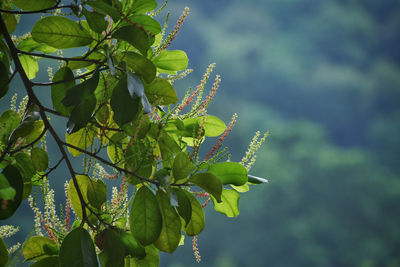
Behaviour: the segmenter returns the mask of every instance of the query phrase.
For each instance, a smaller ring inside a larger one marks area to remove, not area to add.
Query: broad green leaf
[[[22,246],[22,254],[23,254],[26,261],[38,261],[49,256],[49,255],[45,250],[46,245],[49,246],[56,246],[57,244],[52,240],[46,237],[42,236],[32,236],[25,241]]]
[[[159,145],[162,157],[163,166],[166,167],[172,167],[174,160],[174,155],[179,153],[181,152],[181,148],[179,146],[175,141],[167,132],[163,131],[161,131],[158,141],[159,141]]]
[[[39,43],[44,43],[55,48],[59,48],[60,49],[78,47],[89,45],[93,40],[89,33],[85,30],[80,27],[77,23],[70,19],[64,17],[58,16],[51,16],[40,19],[34,26],[32,30],[32,36],[35,41]]]
[[[0,266],[6,266],[6,265],[8,261],[8,252],[7,247],[5,243],[1,237],[0,240]]]
[[[24,138],[31,134],[34,130],[35,129],[34,124],[40,117],[40,113],[39,112],[34,110],[36,108],[31,106],[32,111],[28,111],[23,119],[16,129],[12,132],[9,138],[9,141],[12,142],[16,141],[19,138]]]
[[[203,172],[205,173],[199,173],[191,177],[189,180],[190,181],[196,185],[200,187],[212,195],[216,198],[218,202],[221,202],[222,184],[221,180],[213,174],[208,172]]]
[[[184,229],[187,235],[192,236],[199,235],[197,234],[201,233],[205,226],[205,217],[204,212],[202,206],[199,202],[193,195],[193,194],[185,190],[183,190],[189,200],[190,200],[192,213],[191,215],[191,219],[188,224],[184,227]]]
[[[237,191],[237,192],[242,193],[249,191],[249,189],[250,189],[248,184],[244,184],[240,186],[236,186],[232,185],[230,186]]]
[[[112,37],[116,39],[128,42],[130,44],[136,48],[140,51],[142,55],[146,56],[148,50],[154,41],[154,38],[151,38],[144,30],[139,28],[132,25],[127,25],[129,26],[124,26],[115,31]]]
[[[145,57],[137,53],[133,52],[124,52],[126,53],[122,53],[120,56],[116,55],[119,57],[119,61],[127,63],[129,67],[133,69],[136,74],[140,75],[144,79],[146,83],[149,83],[153,81],[156,75],[156,68],[152,62],[153,61],[151,61]]]
[[[16,194],[16,191],[9,183],[6,177],[1,173],[0,174],[0,199],[9,200],[15,199],[14,198]]]
[[[58,255],[56,256],[50,256],[42,259],[32,264],[31,267],[59,267],[60,265],[59,261],[59,257]]]
[[[8,218],[12,216],[19,206],[22,200],[23,192],[23,181],[20,173],[17,168],[14,167],[10,165],[4,169],[2,173],[6,178],[9,184],[16,192],[15,197],[11,200],[1,199],[0,197],[0,203],[2,203],[2,207],[0,210],[0,220],[3,220]]]
[[[167,50],[163,50],[158,56],[152,59],[153,63],[155,64],[157,68],[164,70],[173,71],[181,71],[186,69],[188,65],[188,58],[185,52],[180,50],[172,50],[174,51]]]
[[[237,186],[243,185],[247,183],[248,180],[247,175],[247,170],[242,164],[233,162],[222,162],[215,164],[211,165],[208,171],[212,173],[216,176],[221,180],[223,185],[230,184]]]
[[[37,62],[32,56],[26,55],[21,55],[20,54],[19,59],[26,74],[29,79],[31,79],[35,78],[39,70],[39,66]]]
[[[48,8],[53,6],[56,4],[56,0],[34,0],[36,1],[28,0],[13,0],[13,3],[19,8],[23,10],[30,11],[35,11]]]
[[[205,136],[214,137],[221,135],[224,131],[225,131],[226,127],[225,123],[223,121],[216,117],[211,115],[207,115],[206,119],[204,124]],[[193,132],[197,133],[196,129],[200,123],[202,123],[203,118],[201,117],[198,117],[194,118],[188,118],[183,120],[184,126],[185,126],[186,136],[192,136]]]
[[[176,183],[180,183],[185,181],[185,177],[186,179],[190,173],[191,174],[196,168],[196,167],[192,162],[189,157],[189,156],[186,152],[182,152],[178,154],[177,154],[174,160],[172,171]]]
[[[134,173],[143,177],[149,178],[152,173],[153,162],[154,160],[152,150],[153,152],[152,146],[147,139],[138,140],[140,139],[135,139],[131,144],[126,152],[125,158],[126,162],[125,168]]]
[[[107,189],[106,185],[103,181],[99,180],[95,181],[95,180],[90,179],[87,186],[87,196],[89,204],[98,209],[100,209],[102,204],[107,200]]]
[[[125,147],[128,143],[128,139],[125,133],[116,133],[111,137],[110,141],[110,145],[108,145],[107,150],[108,157],[110,158],[113,163],[115,163],[120,162],[123,157],[123,147]]]
[[[96,98],[94,92],[97,87],[99,80],[99,72],[95,71],[91,78],[69,89],[65,97],[62,101],[62,104],[66,106],[74,106],[68,121],[67,124],[67,132],[71,134],[85,127],[90,120],[96,105]]]
[[[176,207],[179,214],[184,220],[185,221],[185,225],[187,225],[191,219],[192,213],[192,206],[189,197],[185,194],[185,190],[178,188],[173,188],[172,193],[172,197],[176,196],[178,204]]]
[[[214,205],[214,209],[219,212],[226,215],[228,217],[235,217],[239,215],[239,194],[236,190],[230,189],[223,189],[221,197],[222,201],[221,203],[217,203],[215,198],[212,195],[211,197],[213,201]]]
[[[36,43],[38,42],[34,41],[32,37],[29,37],[29,38],[22,41],[18,44],[17,48],[20,50],[28,52],[39,51],[45,53],[53,53],[57,51],[57,49],[49,46],[45,44],[41,43]]]
[[[15,16],[16,15],[6,13],[2,13],[2,15],[4,22],[6,25],[7,31],[11,34],[16,28],[18,24],[18,22]]]
[[[137,192],[134,199],[130,212],[129,216],[130,228],[132,234],[135,238],[141,245],[146,246],[151,244],[157,240],[160,234],[162,226],[162,219],[160,209],[156,198],[150,189],[143,185]]]
[[[83,8],[82,12],[85,17],[87,20],[89,27],[95,32],[100,34],[104,31],[106,30],[108,24],[106,20],[105,21],[105,16],[100,14],[96,12],[90,12]]]
[[[86,127],[84,128],[83,128],[78,131],[71,134],[66,133],[66,134],[65,138],[67,143],[75,146],[84,150],[93,144],[96,133],[91,127]],[[72,156],[76,157],[83,153],[75,149],[68,147],[68,150]]]
[[[72,178],[69,183],[68,195],[71,201],[72,208],[74,209],[76,215],[80,218],[82,218],[82,206],[74,183]],[[77,183],[78,181],[78,186],[82,194],[83,198],[86,203],[88,203],[87,190],[88,192],[88,185],[91,181],[91,178],[85,175],[76,175]],[[86,213],[89,217],[90,211],[86,208]]]
[[[145,91],[148,98],[150,102],[154,105],[166,105],[173,104],[177,103],[178,99],[177,95],[174,89],[170,83],[165,79],[157,77],[152,83],[148,84],[145,85]]]
[[[132,234],[128,233],[124,231],[120,231],[120,238],[126,249],[127,253],[131,256],[135,258],[142,259],[146,256],[145,249],[145,248],[136,241]]]
[[[179,216],[173,207],[171,206],[169,197],[164,191],[158,190],[156,195],[157,199],[160,209],[162,217],[162,229],[158,239],[154,244],[160,250],[169,253],[173,253],[178,246],[181,239],[181,221]]]
[[[268,183],[268,180],[264,178],[259,177],[251,175],[248,175],[248,182],[253,184],[257,184]]]
[[[161,31],[161,27],[160,23],[149,16],[145,15],[132,15],[128,17],[130,21],[142,27],[144,27],[144,29],[150,32],[155,35],[159,34]]]
[[[125,249],[124,245],[122,242],[118,233],[112,229],[107,229],[104,234],[104,245],[102,251],[99,255],[100,262],[102,267],[124,267],[124,263]]]
[[[0,117],[0,130],[1,128],[0,135],[0,143],[5,144],[9,141],[9,137],[14,130],[16,128],[17,128],[21,120],[21,119],[15,111],[11,110],[6,110]]]
[[[160,261],[159,253],[157,249],[153,245],[145,247],[145,252],[146,256],[144,258],[140,259],[130,257],[126,257],[125,260],[125,267],[159,267]]]
[[[153,10],[157,7],[157,2],[154,0],[135,0],[133,3],[131,10],[131,12],[139,14],[143,14]]]
[[[114,8],[111,3],[106,0],[99,0],[95,1],[88,1],[87,4],[93,8],[94,8],[95,11],[100,13],[104,15],[110,15],[112,18],[114,22],[116,22],[120,19],[120,15],[117,9]]]
[[[69,67],[63,67],[58,70],[53,77],[52,82],[66,81],[62,83],[51,85],[51,93],[52,101],[54,109],[64,116],[69,116],[74,107],[67,107],[61,102],[67,94],[67,90],[75,86],[75,82],[73,73]]]
[[[36,171],[43,172],[48,168],[49,161],[48,156],[48,154],[42,149],[38,147],[36,147],[31,150],[31,159],[33,166],[34,167]]]
[[[0,62],[0,99],[8,92],[9,86],[8,82],[9,80],[9,73],[7,68],[5,64],[1,61]]]
[[[31,158],[28,153],[23,152],[19,152],[14,155],[16,161],[14,166],[17,167],[22,177],[24,186],[23,187],[23,194],[22,198],[25,199],[30,195],[32,188],[32,179],[36,172],[32,162]]]
[[[32,125],[33,127],[29,134],[24,138],[24,143],[27,144],[31,143],[39,138],[39,137],[42,133],[44,129],[44,124],[42,120],[36,120],[38,121],[34,121]]]
[[[61,245],[59,257],[60,267],[72,267],[70,266],[79,267],[97,267],[98,265],[96,253],[94,245],[90,235],[84,228],[78,227],[71,231],[64,239]]]
[[[136,116],[139,110],[140,98],[136,96],[131,96],[128,89],[127,76],[123,76],[113,90],[110,103],[111,107],[114,112],[114,120],[121,128],[125,124],[131,122]]]

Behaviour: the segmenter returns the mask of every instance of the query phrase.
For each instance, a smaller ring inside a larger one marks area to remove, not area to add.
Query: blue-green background
[[[213,211],[211,202],[206,209],[206,228],[197,241],[203,261],[197,265],[193,256],[190,237],[173,255],[162,254],[161,266],[181,267],[188,266],[213,266],[224,267],[249,266],[400,266],[400,159],[399,155],[400,101],[400,0],[246,0],[208,0],[196,1],[170,0],[166,9],[171,11],[170,31],[184,6],[189,5],[191,13],[170,49],[185,49],[190,59],[190,67],[196,69],[187,79],[176,83],[176,88],[181,96],[190,87],[196,86],[209,63],[217,62],[216,74],[222,74],[222,84],[208,112],[229,121],[234,111],[239,114],[238,122],[224,144],[231,148],[234,160],[239,162],[256,130],[271,130],[267,143],[259,150],[252,174],[268,178],[268,184],[250,188],[250,193],[242,194],[240,202],[241,215],[233,220]],[[19,223],[23,220],[29,227],[32,214],[26,207],[10,222]],[[60,171],[51,183],[59,190],[59,200],[62,201],[62,182],[69,177]],[[164,11],[159,17],[162,22]],[[212,85],[213,75],[208,87]]]

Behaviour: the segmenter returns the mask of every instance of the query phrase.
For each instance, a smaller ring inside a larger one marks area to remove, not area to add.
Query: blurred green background
[[[186,50],[190,59],[190,67],[196,69],[188,78],[175,84],[181,96],[191,87],[196,87],[209,63],[217,62],[216,74],[222,74],[222,84],[208,112],[228,122],[235,111],[239,114],[238,122],[225,143],[232,151],[233,159],[239,162],[256,130],[271,131],[267,142],[259,151],[251,174],[270,179],[268,184],[254,187],[240,198],[240,216],[232,220],[214,211],[211,202],[206,209],[207,226],[197,242],[203,262],[195,263],[190,238],[172,255],[162,254],[161,266],[175,267],[196,266],[234,267],[247,266],[400,266],[400,159],[399,155],[400,105],[400,0],[246,0],[208,0],[196,1],[170,0],[166,9],[171,11],[169,31],[186,4],[192,11],[171,48]],[[26,223],[25,231],[15,238],[23,238],[30,228],[33,215],[25,205],[8,223]],[[61,192],[64,176],[49,182]],[[46,69],[42,67],[41,74],[45,77]],[[160,16],[161,22],[165,16],[164,11]],[[65,175],[61,170],[56,176]],[[64,127],[64,121],[60,121],[60,127]],[[213,84],[211,77],[208,88]]]

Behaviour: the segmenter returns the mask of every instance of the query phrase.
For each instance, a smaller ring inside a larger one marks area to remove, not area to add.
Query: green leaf
[[[82,12],[85,17],[87,20],[89,27],[95,32],[100,34],[104,31],[106,30],[108,24],[106,20],[105,21],[105,16],[96,12],[90,12],[83,8]]]
[[[6,266],[6,265],[8,261],[8,252],[7,247],[5,243],[1,237],[0,240],[0,266]]]
[[[49,159],[48,158],[48,154],[42,149],[38,147],[36,147],[31,150],[31,159],[33,166],[34,167],[36,171],[43,172],[48,168]]]
[[[130,257],[126,257],[125,260],[125,267],[159,267],[160,261],[158,250],[152,245],[150,246],[145,247],[145,252],[146,256],[144,258],[140,259]]]
[[[167,132],[163,131],[161,131],[159,138],[159,145],[162,157],[164,167],[172,167],[174,160],[174,155],[179,153],[181,152],[181,148],[179,146],[175,141]]]
[[[204,212],[202,206],[199,202],[193,195],[193,194],[185,190],[183,190],[187,197],[190,201],[192,213],[191,215],[191,219],[188,224],[184,227],[184,231],[185,231],[187,235],[192,236],[199,235],[197,234],[201,233],[205,226],[205,217]]]
[[[40,19],[34,26],[31,33],[34,40],[39,43],[44,43],[55,48],[59,48],[60,49],[78,47],[89,45],[93,40],[89,33],[85,30],[80,27],[77,23],[70,19],[64,17],[58,16],[50,16]]]
[[[52,240],[46,237],[42,236],[32,236],[25,241],[22,246],[22,253],[24,256],[26,261],[38,261],[49,256],[49,255],[45,250],[46,245],[49,246],[57,246],[57,244]]]
[[[144,79],[146,83],[149,83],[153,81],[156,75],[156,68],[152,62],[153,61],[151,61],[145,57],[137,53],[133,52],[124,52],[126,53],[122,53],[119,57],[119,61],[127,63],[129,67],[133,69],[136,74],[140,75]]]
[[[162,217],[162,229],[158,239],[154,244],[160,250],[169,253],[173,253],[178,246],[181,239],[181,221],[179,216],[173,207],[171,206],[169,197],[164,191],[158,190],[156,195],[157,199],[160,209]]]
[[[21,55],[20,54],[19,59],[24,70],[28,78],[31,79],[35,78],[39,70],[39,66],[37,62],[32,56],[26,55]]]
[[[142,55],[146,56],[148,50],[154,41],[154,38],[151,38],[144,30],[139,28],[132,25],[128,25],[120,28],[117,31],[116,30],[112,36],[113,38],[127,42],[136,48],[140,51]]]
[[[94,137],[96,136],[96,132],[90,127],[86,127],[84,128],[83,128],[78,131],[71,134],[66,133],[65,139],[66,138],[67,143],[75,146],[84,150],[88,147],[92,145],[94,141]],[[68,146],[68,150],[72,156],[76,157],[83,153],[79,151]]]
[[[34,121],[32,125],[32,129],[28,135],[24,137],[24,143],[27,144],[31,143],[39,138],[39,137],[42,133],[44,129],[44,125],[43,121],[39,120],[35,121]],[[37,140],[36,144],[38,142]]]
[[[0,199],[9,200],[15,199],[14,198],[16,194],[16,190],[12,187],[10,185],[6,177],[1,173],[0,174]]]
[[[57,51],[57,49],[49,46],[45,44],[34,41],[32,37],[30,37],[28,38],[23,40],[19,43],[18,44],[17,48],[20,50],[28,52],[39,51],[45,53],[53,53]]]
[[[32,179],[36,172],[32,162],[31,158],[28,153],[23,152],[19,152],[15,154],[15,165],[13,166],[17,167],[22,177],[24,185],[23,190],[23,199],[27,198],[31,192],[32,188]]]
[[[1,61],[0,62],[0,99],[8,92],[9,86],[8,82],[9,80],[9,73],[7,68],[5,64]]]
[[[110,105],[114,113],[114,120],[121,128],[125,124],[131,122],[136,116],[139,110],[140,98],[134,95],[133,96],[129,93],[127,81],[127,76],[123,76],[120,80],[116,86],[114,87],[113,92],[111,98]]]
[[[32,264],[31,267],[59,267],[60,265],[59,261],[59,257],[58,255],[56,256],[50,256],[42,259]]]
[[[75,106],[71,113],[71,115],[67,123],[67,132],[71,134],[85,127],[90,120],[96,105],[96,98],[94,92],[98,84],[99,80],[99,72],[95,71],[92,77],[89,79],[69,89],[65,97],[62,101],[62,104],[66,106]]]
[[[75,86],[75,82],[73,73],[69,67],[63,67],[58,70],[53,77],[52,82],[66,81],[62,83],[51,85],[51,93],[52,101],[54,109],[64,116],[69,116],[72,110],[73,110],[73,106],[67,107],[62,103],[62,99],[63,100],[67,94],[67,90]]]
[[[134,173],[143,177],[149,178],[152,173],[153,165],[154,160],[152,150],[153,152],[152,145],[145,139],[141,140],[135,139],[131,144],[126,152],[125,158],[126,160],[126,166],[125,164],[126,169]]]
[[[177,95],[174,89],[170,83],[165,79],[157,77],[152,83],[148,84],[145,85],[145,89],[146,95],[147,95],[150,102],[154,105],[166,105],[173,104],[177,103],[178,99]]]
[[[56,0],[34,0],[36,1],[28,0],[13,0],[13,3],[19,8],[26,11],[35,11],[48,8],[53,6],[56,4]]]
[[[33,110],[27,112],[21,123],[18,126],[11,134],[8,141],[12,142],[16,141],[19,138],[24,138],[33,133],[35,129],[34,123],[40,118],[40,114],[39,112],[34,110],[35,108],[31,106],[33,108],[29,108]]]
[[[120,238],[125,247],[128,254],[135,258],[142,259],[146,256],[145,248],[136,241],[132,234],[130,234],[124,231],[120,231]]]
[[[61,245],[59,257],[60,263],[60,267],[72,267],[70,266],[79,267],[97,267],[98,265],[96,253],[94,245],[92,240],[89,234],[84,228],[78,227],[70,232],[64,239]]]
[[[82,218],[82,206],[76,189],[72,178],[69,183],[68,195],[71,201],[72,208],[73,208],[76,214],[79,218]],[[88,203],[87,190],[88,192],[88,185],[91,181],[91,178],[85,175],[76,175],[77,183],[78,181],[78,186],[82,194],[83,198],[86,203]],[[86,208],[86,213],[89,217],[90,211]]]
[[[175,50],[171,51],[169,50],[163,50],[158,56],[152,59],[153,63],[155,64],[157,68],[164,70],[173,71],[179,71],[184,70],[187,68],[188,64],[188,58],[185,52],[180,50]]]
[[[10,165],[4,169],[2,173],[6,178],[9,184],[16,192],[15,197],[11,200],[1,199],[0,197],[0,203],[2,203],[2,207],[0,210],[0,220],[3,220],[8,218],[12,216],[19,206],[22,200],[23,192],[23,181],[20,173],[17,168],[14,167]]]
[[[235,217],[239,215],[239,206],[238,208],[239,202],[239,194],[236,190],[230,189],[223,189],[221,197],[222,201],[221,203],[217,203],[215,198],[212,195],[211,197],[213,201],[214,205],[214,209],[219,212],[226,215],[228,217]]]
[[[6,110],[0,117],[0,130],[1,128],[0,135],[0,143],[4,144],[8,144],[7,143],[11,134],[14,130],[19,124],[21,120],[19,116],[15,111],[11,110]]]
[[[96,1],[88,1],[87,4],[93,8],[95,9],[95,11],[100,13],[104,15],[110,15],[112,18],[114,22],[116,22],[120,19],[120,15],[117,9],[116,9],[106,0],[98,0]]]
[[[199,173],[190,178],[189,181],[202,188],[206,191],[211,194],[216,198],[218,202],[221,202],[222,184],[221,180],[213,174],[208,172],[203,172],[205,173]]]
[[[125,148],[128,143],[128,139],[125,133],[120,132],[113,134],[110,141],[110,145],[107,148],[107,153],[112,162],[115,163],[120,162],[124,155],[123,148],[124,146]]]
[[[131,207],[129,218],[130,228],[132,234],[138,242],[144,246],[150,245],[157,240],[160,234],[162,226],[162,219],[160,209],[156,198],[150,189],[145,186],[140,187],[135,196],[133,203]]]
[[[233,162],[222,162],[215,164],[211,165],[208,171],[212,173],[216,176],[221,180],[223,185],[230,184],[237,186],[239,186],[247,183],[248,180],[247,175],[247,170],[242,164]]]
[[[88,184],[87,187],[87,196],[89,204],[97,208],[98,209],[100,209],[102,204],[107,201],[107,189],[106,185],[103,181],[99,180],[95,181],[91,179],[90,179]]]
[[[111,229],[107,229],[104,234],[104,244],[102,252],[99,255],[100,262],[102,267],[124,267],[124,263],[125,249],[124,245],[120,239],[119,234],[115,231]]]
[[[206,120],[204,124],[205,136],[214,137],[221,135],[224,131],[225,131],[226,127],[225,123],[223,121],[216,117],[211,115],[207,115]],[[185,136],[193,136],[193,132],[197,134],[197,129],[199,124],[202,123],[203,118],[201,117],[198,117],[194,118],[188,118],[183,120],[184,125],[186,134]]]
[[[248,175],[248,182],[253,184],[257,184],[268,183],[268,180],[264,178],[259,177],[251,175]]]
[[[127,72],[127,81],[128,91],[131,97],[136,97],[134,96],[140,97],[144,113],[147,114],[151,112],[151,106],[144,92],[144,89],[142,81],[138,76],[130,72]]]
[[[154,0],[135,0],[133,3],[131,10],[131,12],[139,14],[143,14],[153,10],[157,7],[157,2]]]
[[[172,197],[176,196],[178,204],[176,208],[179,214],[184,220],[186,225],[188,224],[191,219],[192,213],[192,206],[189,197],[185,194],[185,190],[178,188],[173,188],[172,193]]]
[[[160,23],[149,16],[147,15],[132,15],[128,17],[130,21],[142,27],[144,27],[144,29],[150,32],[155,35],[159,34],[161,31],[161,27]]]
[[[16,28],[18,24],[18,22],[15,16],[16,15],[4,13],[2,15],[4,22],[6,25],[7,31],[11,34]]]
[[[177,154],[174,160],[172,171],[176,183],[181,183],[185,181],[185,177],[186,179],[190,173],[191,174],[196,168],[196,167],[192,162],[189,157],[189,156],[186,152],[182,152],[178,154]]]

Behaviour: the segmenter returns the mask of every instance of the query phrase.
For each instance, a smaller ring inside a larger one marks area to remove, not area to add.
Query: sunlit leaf
[[[45,53],[53,53],[57,51],[57,49],[42,43],[37,43],[39,42],[34,41],[32,37],[25,39],[20,42],[17,47],[20,50],[28,52],[39,51]]]
[[[0,130],[1,128],[0,135],[0,143],[5,144],[9,141],[9,137],[16,127],[18,127],[19,123],[20,123],[21,119],[15,111],[11,110],[6,110],[0,117]]]
[[[144,258],[140,259],[129,257],[128,256],[125,260],[125,267],[158,267],[160,263],[160,259],[158,250],[152,245],[145,247],[145,252],[146,256]]]
[[[1,173],[0,174],[0,199],[9,200],[15,199],[14,198],[16,194],[16,191],[9,183],[6,177]]]
[[[57,0],[34,0],[36,1],[28,0],[13,0],[13,3],[19,8],[23,10],[30,11],[34,11],[43,9],[51,7],[55,5],[56,1]]]
[[[208,172],[204,172],[206,173],[199,173],[190,178],[189,182],[190,181],[196,185],[202,188],[216,198],[218,202],[221,202],[222,184],[221,180],[213,174]]]
[[[197,234],[201,233],[205,226],[205,218],[204,211],[201,205],[197,199],[193,196],[193,194],[185,190],[183,190],[185,194],[190,201],[192,213],[191,215],[191,219],[188,224],[184,227],[184,229],[187,235],[192,236],[199,235]]]
[[[39,66],[37,62],[32,56],[26,55],[21,55],[20,54],[19,59],[24,70],[28,78],[31,79],[35,78],[39,70]]]
[[[65,139],[66,138],[67,143],[75,146],[84,150],[88,147],[93,144],[95,135],[96,135],[96,132],[89,127],[84,127],[86,128],[83,128],[78,131],[71,134],[66,133]],[[79,151],[70,147],[68,147],[68,152],[75,157],[79,156],[82,152]]]
[[[38,147],[36,147],[31,150],[31,159],[33,166],[34,167],[36,171],[43,172],[48,168],[49,159],[47,153],[42,149]]]
[[[79,218],[82,218],[82,206],[74,183],[72,178],[69,183],[68,195],[71,201],[72,208],[73,208],[76,214]],[[88,185],[91,181],[91,178],[85,175],[76,175],[77,183],[78,181],[78,186],[82,194],[83,200],[87,203],[88,203],[88,199],[87,195]],[[86,208],[86,214],[90,216],[90,211]]]
[[[205,132],[205,136],[214,137],[221,135],[224,131],[225,131],[226,127],[225,123],[223,121],[216,117],[211,115],[207,115],[205,121],[205,123],[202,123],[203,118],[201,117],[189,118],[183,120],[183,121],[185,128],[185,136],[192,136],[193,132],[197,133],[197,128],[200,123],[203,124]]]
[[[0,203],[2,203],[2,207],[0,210],[0,220],[3,220],[8,218],[12,216],[19,206],[22,200],[23,192],[23,180],[21,175],[18,169],[10,165],[4,169],[2,173],[5,177],[7,180],[9,184],[16,192],[15,196],[12,200],[0,199]]]
[[[148,98],[150,102],[151,103],[155,105],[166,105],[173,104],[177,103],[178,99],[177,95],[174,89],[170,83],[165,79],[160,78],[156,78],[154,81],[149,84],[145,84],[145,91]]]
[[[155,64],[157,68],[164,70],[173,71],[181,71],[187,68],[188,64],[188,58],[185,52],[180,50],[174,50],[172,51],[168,50],[163,50],[158,56],[152,59],[153,63]]]
[[[218,203],[214,197],[212,195],[211,197],[213,201],[214,205],[214,209],[219,212],[226,215],[228,217],[235,217],[239,215],[239,194],[236,190],[230,189],[224,189],[223,188],[221,197],[222,201],[221,203]]]
[[[150,32],[155,35],[160,33],[161,31],[161,27],[160,23],[149,16],[145,15],[132,15],[128,17],[130,21],[142,27],[144,27],[144,29]]]
[[[139,14],[143,14],[153,10],[157,7],[157,2],[154,0],[135,0],[133,3],[131,10],[131,12]]]
[[[153,81],[156,75],[156,68],[152,62],[153,61],[151,61],[145,57],[137,53],[133,52],[125,52],[120,55],[116,55],[118,56],[120,61],[123,61],[127,63],[129,67],[133,69],[135,73],[136,73],[142,77],[147,82],[145,83],[149,83]]]
[[[67,94],[67,90],[75,86],[75,82],[73,73],[69,67],[63,67],[58,70],[53,77],[52,82],[66,81],[58,84],[53,84],[51,87],[51,92],[52,102],[55,110],[64,116],[69,116],[72,110],[73,110],[73,106],[66,107],[62,102]]]
[[[82,12],[84,16],[85,16],[90,27],[94,32],[102,34],[101,33],[106,30],[108,24],[105,19],[105,16],[100,14],[96,12],[90,12],[83,8]]]
[[[186,152],[182,152],[178,154],[177,154],[174,160],[172,170],[175,181],[177,183],[183,182],[185,178],[187,178],[189,174],[191,174],[196,168],[196,167],[192,162],[189,157],[189,156]]]
[[[118,40],[122,40],[127,42],[136,48],[141,52],[141,54],[146,56],[148,50],[154,41],[154,38],[151,38],[144,30],[139,28],[132,25],[128,25],[120,28],[116,31],[114,33],[111,37],[118,39]]]
[[[39,261],[39,260],[49,256],[49,254],[45,251],[45,247],[46,245],[51,246],[56,246],[56,243],[52,240],[46,237],[42,236],[32,236],[26,240],[22,246],[22,253],[24,256],[25,260],[30,261]]]
[[[87,186],[87,193],[88,203],[98,209],[100,209],[102,204],[107,200],[107,189],[106,185],[103,181],[99,180],[95,181],[95,180],[90,179]]]
[[[215,164],[211,165],[208,171],[212,173],[216,176],[221,180],[223,185],[230,184],[237,186],[243,185],[248,181],[247,174],[247,170],[242,164],[233,162],[222,162]]]

